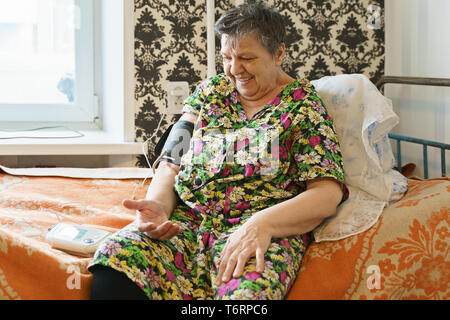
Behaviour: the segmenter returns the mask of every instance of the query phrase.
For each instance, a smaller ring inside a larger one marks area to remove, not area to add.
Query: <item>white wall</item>
[[[450,0],[385,0],[386,61],[385,66],[386,75],[450,78]],[[393,129],[394,133],[443,142],[450,143],[450,88],[398,85],[386,85],[385,94],[393,100],[394,110],[400,117],[400,124]],[[416,145],[402,144],[402,154],[403,162],[414,162],[421,167],[413,173],[422,177],[422,146]],[[430,177],[440,176],[440,151],[434,148],[428,148]],[[446,156],[448,164],[450,161],[450,154],[447,150]],[[447,165],[447,175],[450,175],[450,165]]]

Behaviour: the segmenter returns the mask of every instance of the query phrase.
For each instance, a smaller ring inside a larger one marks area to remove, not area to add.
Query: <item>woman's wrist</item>
[[[174,208],[174,205],[171,203],[167,203],[168,198],[166,196],[166,199],[162,200],[156,197],[148,196],[146,199],[154,202],[158,204],[162,211],[169,219]]]
[[[177,173],[176,166],[171,164],[172,163],[163,162],[158,168],[151,182],[146,195],[146,200],[151,200],[157,202],[168,218],[169,218],[172,212],[176,205],[177,201],[177,196],[173,187],[175,179]]]
[[[270,235],[271,238],[274,238],[275,230],[274,226],[271,220],[267,215],[264,209],[257,214],[254,214],[249,220],[249,222],[254,224],[259,228],[257,229],[263,230],[264,234]]]

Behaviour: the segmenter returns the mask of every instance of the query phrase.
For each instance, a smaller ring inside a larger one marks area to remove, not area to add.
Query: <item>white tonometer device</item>
[[[92,256],[101,242],[110,234],[109,232],[89,227],[65,223],[60,223],[50,228],[50,229],[45,238],[54,248],[62,250],[72,254],[88,257]]]

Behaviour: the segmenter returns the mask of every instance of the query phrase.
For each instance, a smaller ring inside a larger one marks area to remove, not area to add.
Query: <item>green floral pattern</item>
[[[246,117],[236,90],[226,75],[220,74],[202,82],[187,100],[183,111],[199,116],[188,151],[182,158],[180,172],[176,178],[174,188],[180,200],[170,219],[180,225],[184,231],[173,238],[162,242],[150,239],[132,224],[108,238],[97,251],[90,265],[101,264],[123,272],[145,291],[149,299],[281,299],[285,297],[297,275],[303,254],[310,241],[310,234],[295,235],[281,239],[274,239],[265,255],[265,268],[263,273],[257,273],[255,257],[249,260],[242,276],[218,287],[213,285],[217,272],[217,262],[228,237],[254,214],[261,210],[293,197],[306,190],[306,181],[317,178],[331,178],[343,184],[345,190],[342,202],[349,198],[345,183],[341,152],[332,120],[313,86],[305,79],[293,82],[289,85],[250,119]]]

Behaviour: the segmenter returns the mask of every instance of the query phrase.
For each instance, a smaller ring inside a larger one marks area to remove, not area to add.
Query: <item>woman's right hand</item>
[[[182,229],[172,221],[169,220],[170,214],[165,211],[163,206],[158,201],[152,200],[124,200],[122,204],[126,209],[136,210],[137,218],[137,225],[138,231],[143,232],[149,236],[150,238],[162,241],[167,240],[180,233]]]

